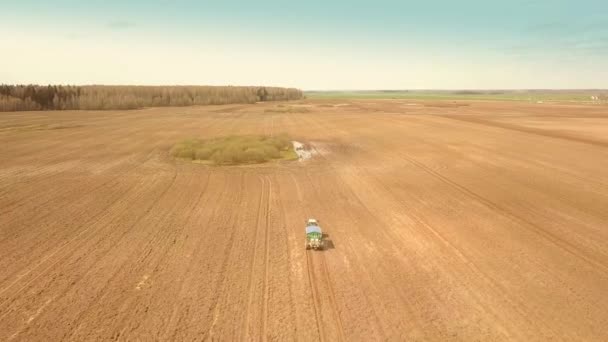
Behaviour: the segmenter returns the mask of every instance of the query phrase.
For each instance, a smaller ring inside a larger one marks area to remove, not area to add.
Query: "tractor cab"
[[[310,219],[308,219],[306,223],[306,226],[319,226],[318,221],[316,219],[312,218]]]

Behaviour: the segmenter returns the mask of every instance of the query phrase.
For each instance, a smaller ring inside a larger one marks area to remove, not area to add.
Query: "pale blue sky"
[[[592,0],[481,1],[477,0],[445,1],[298,1],[109,1],[14,1],[0,0],[0,29],[2,33],[0,61],[0,83],[145,84],[213,84],[294,86],[305,89],[427,89],[548,88],[608,88],[608,1]]]

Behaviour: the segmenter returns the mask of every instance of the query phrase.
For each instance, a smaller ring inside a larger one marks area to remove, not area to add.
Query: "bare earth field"
[[[297,103],[147,109],[134,111],[0,112],[0,341],[117,340],[320,340],[324,341],[417,340],[579,340],[608,341],[608,106],[506,102],[434,102],[395,100],[310,100]],[[215,167],[172,160],[167,151],[179,140],[236,134],[283,132],[313,147],[313,160],[238,167]],[[304,221],[311,216],[319,219],[331,242],[325,252],[304,250]]]

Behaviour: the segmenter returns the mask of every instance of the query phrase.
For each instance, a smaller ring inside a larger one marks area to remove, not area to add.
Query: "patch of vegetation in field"
[[[292,142],[286,134],[281,134],[273,136],[252,135],[240,136],[229,136],[203,140],[199,139],[190,139],[180,142],[173,146],[170,152],[172,156],[197,162],[208,163],[219,165],[251,164],[267,162],[273,160],[296,160],[298,157],[293,148]]]

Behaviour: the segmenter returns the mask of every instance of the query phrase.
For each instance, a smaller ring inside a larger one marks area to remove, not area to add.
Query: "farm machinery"
[[[322,250],[324,246],[323,235],[321,228],[317,220],[312,218],[307,220],[306,225],[306,249]]]

